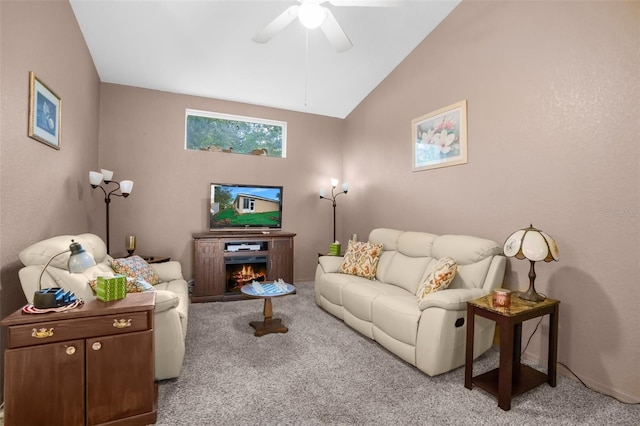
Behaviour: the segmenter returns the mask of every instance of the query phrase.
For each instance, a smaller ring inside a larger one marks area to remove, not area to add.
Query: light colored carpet
[[[274,317],[280,318],[289,329],[288,333],[255,337],[248,322],[262,319],[263,300],[191,304],[184,366],[180,378],[159,383],[158,425],[507,425],[640,425],[640,407],[625,404],[587,389],[574,380],[559,376],[556,389],[543,385],[513,399],[511,411],[506,412],[498,408],[496,398],[477,388],[469,390],[464,387],[464,367],[432,378],[396,357],[374,342],[354,331],[315,305],[313,297],[313,283],[297,283],[298,294],[273,299]],[[499,357],[497,350],[492,349],[474,363],[474,375],[496,367]]]

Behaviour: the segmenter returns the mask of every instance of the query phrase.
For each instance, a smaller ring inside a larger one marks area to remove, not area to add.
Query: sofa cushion
[[[151,266],[139,256],[135,255],[127,258],[114,259],[111,264],[111,266],[115,272],[125,275],[132,278],[140,278],[153,285],[158,284],[160,281],[159,276]]]
[[[378,228],[371,231],[369,235],[369,241],[376,244],[383,244],[384,251],[396,251],[398,248],[398,241],[401,235],[404,231],[386,228]]]
[[[484,284],[490,267],[492,262],[492,257],[489,257],[472,264],[458,264],[456,275],[449,287],[450,289],[459,288],[479,288]]]
[[[372,321],[371,312],[372,301],[377,297],[382,294],[382,290],[376,286],[368,283],[353,282],[346,286],[342,290],[342,302],[344,309],[357,318],[363,320],[368,321]]]
[[[427,307],[426,303],[426,297],[430,294],[448,288],[456,274],[457,265],[456,261],[449,257],[445,257],[437,261],[433,270],[428,275],[417,291],[416,295],[418,299],[418,305],[419,309],[423,310]]]
[[[386,334],[403,343],[415,346],[420,317],[422,312],[418,308],[414,295],[406,292],[404,295],[387,295],[375,298],[372,303],[372,317],[374,325]]]
[[[432,259],[429,257],[410,257],[400,252],[396,252],[391,263],[388,266],[384,276],[385,278],[384,282],[390,284],[400,287],[414,295],[415,295],[422,278],[425,274],[425,272]]]
[[[334,305],[343,306],[342,297],[342,289],[353,281],[355,277],[350,275],[338,273],[330,273],[323,276],[323,283],[319,290],[321,296]]]
[[[401,234],[398,240],[397,249],[400,252],[411,257],[433,257],[432,253],[434,249],[432,249],[434,242],[439,236],[430,233],[406,231]]]
[[[348,247],[342,264],[339,271],[345,274],[349,274],[371,279],[375,277],[379,259],[383,246],[382,244],[372,244],[368,242],[355,242],[349,239]]]

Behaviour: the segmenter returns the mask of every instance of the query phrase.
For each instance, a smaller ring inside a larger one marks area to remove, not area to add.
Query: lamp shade
[[[122,193],[125,194],[130,194],[132,190],[133,185],[133,181],[129,180],[124,180],[120,182],[120,188]]]
[[[515,257],[518,259],[527,259],[531,261],[542,261],[549,262],[553,260],[559,261],[559,251],[556,242],[547,234],[542,231],[537,229],[531,225],[527,228],[519,230],[511,234],[506,240],[504,247],[504,254],[508,257]]]
[[[71,252],[68,262],[68,269],[70,273],[79,273],[83,272],[90,267],[96,265],[95,261],[92,255],[85,250],[79,243],[73,241],[69,248]]]
[[[93,171],[89,171],[89,176],[90,184],[95,187],[96,186],[100,185],[103,179],[103,174],[98,172]]]
[[[114,172],[110,170],[105,169],[101,169],[101,174],[103,175],[105,182],[108,182],[112,180]]]
[[[38,279],[38,290],[34,293],[33,302],[35,308],[41,309],[58,307],[72,302],[76,300],[74,295],[70,291],[65,293],[61,289],[56,287],[52,288],[42,289],[42,280],[44,273],[47,268],[56,257],[71,251],[67,264],[70,273],[79,273],[83,272],[90,267],[96,264],[92,255],[86,252],[84,248],[72,239],[68,249],[53,255],[43,267]]]
[[[537,293],[535,289],[535,262],[542,261],[549,262],[553,260],[558,261],[559,257],[558,247],[553,239],[547,234],[537,229],[530,225],[528,228],[522,229],[515,232],[510,235],[505,242],[504,247],[504,254],[508,257],[514,257],[518,259],[526,259],[530,261],[529,280],[529,287],[527,291],[519,295],[519,298],[525,300],[532,302],[539,302],[545,300],[545,296]]]

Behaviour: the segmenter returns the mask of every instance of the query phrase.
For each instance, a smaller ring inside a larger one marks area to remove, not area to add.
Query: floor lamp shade
[[[335,178],[331,178],[330,182],[331,186],[331,197],[328,197],[326,191],[323,189],[321,189],[319,194],[321,199],[325,199],[331,201],[333,206],[333,238],[332,243],[336,243],[336,207],[337,205],[336,200],[337,196],[343,194],[347,194],[348,190],[348,183],[343,183],[341,192],[336,193],[336,188],[339,182],[339,180]]]
[[[92,171],[89,172],[89,178],[90,184],[93,189],[100,188],[104,194],[104,199],[106,206],[106,239],[107,253],[110,253],[110,243],[109,220],[109,205],[111,201],[111,196],[116,196],[126,198],[130,195],[133,187],[133,181],[129,180],[122,180],[121,182],[113,181],[113,171],[102,168],[100,172]],[[110,184],[116,185],[114,189],[110,190],[105,189],[105,186]]]

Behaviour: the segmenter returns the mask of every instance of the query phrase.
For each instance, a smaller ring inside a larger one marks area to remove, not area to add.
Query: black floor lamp
[[[114,181],[112,180],[113,176],[113,171],[102,169],[100,172],[90,171],[88,175],[92,189],[99,188],[103,191],[105,197],[104,200],[106,204],[106,243],[107,253],[110,253],[109,222],[109,206],[112,195],[126,198],[131,193],[133,185],[133,181],[129,180],[124,180],[120,182]],[[114,189],[108,192],[101,184],[103,181],[105,185],[113,184],[117,185]],[[119,193],[115,191],[121,191]]]
[[[338,184],[338,179],[332,178],[331,181],[331,197],[327,197],[324,189],[320,189],[320,199],[325,199],[331,201],[333,205],[333,238],[332,242],[336,242],[336,198],[341,194],[347,194],[348,190],[348,183],[344,182],[342,186],[342,192],[336,193],[335,194],[335,190]]]

